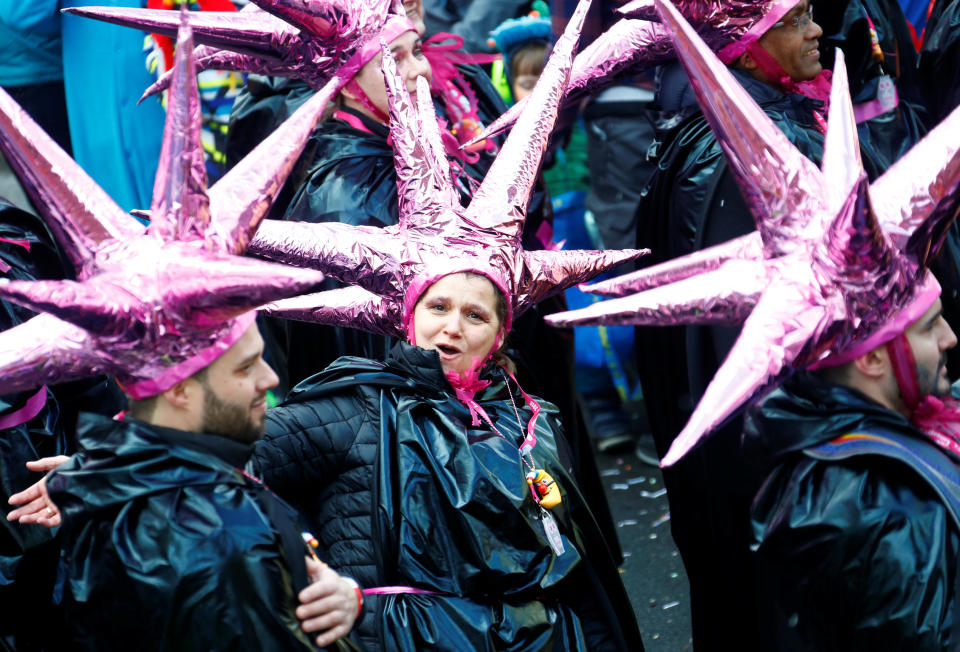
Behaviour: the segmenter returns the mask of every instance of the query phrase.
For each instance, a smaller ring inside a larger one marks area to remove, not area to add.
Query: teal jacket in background
[[[140,31],[65,14],[62,20],[64,77],[74,158],[101,187],[125,210],[149,208],[166,113],[156,98],[150,98],[138,106],[136,101],[153,80],[144,65],[143,46],[145,34]],[[106,6],[142,6],[138,0],[99,0],[96,4]],[[62,6],[84,6],[92,3],[81,0],[67,0]]]
[[[61,21],[59,13],[59,2],[55,0],[0,0],[0,87],[16,87],[61,80],[63,76],[61,53]]]

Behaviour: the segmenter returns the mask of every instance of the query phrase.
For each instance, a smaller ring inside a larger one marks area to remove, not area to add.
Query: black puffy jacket
[[[539,512],[530,495],[518,447],[523,435],[499,370],[491,364],[480,375],[493,383],[476,397],[503,437],[484,424],[473,426],[466,406],[456,399],[434,352],[399,342],[386,363],[343,357],[321,374],[299,385],[282,405],[269,411],[266,436],[256,447],[252,462],[273,489],[310,515],[326,561],[357,578],[366,588],[397,585],[423,588],[438,594],[368,596],[363,616],[355,628],[357,639],[369,650],[642,650],[642,645],[629,602],[604,540],[557,447],[556,408],[545,403],[537,423],[533,460],[555,478],[563,493],[563,503],[552,510],[563,538],[564,552],[555,556],[546,539]],[[531,414],[518,393],[514,397],[524,424]]]
[[[66,567],[64,604],[71,650],[315,650],[295,619],[296,591],[306,586],[305,552],[292,509],[238,469],[245,464],[251,447],[221,437],[161,428],[133,420],[122,422],[92,415],[82,415],[79,453],[48,478],[51,497],[63,511],[63,544]]]
[[[773,469],[756,495],[751,510],[760,612],[757,619],[763,649],[832,651],[887,650],[931,651],[957,649],[956,610],[960,532],[945,504],[926,480],[903,460],[869,454],[834,461],[814,457],[813,448],[846,434],[880,435],[921,445],[942,458],[955,483],[960,476],[956,459],[937,449],[899,414],[883,408],[857,392],[804,373],[787,382],[749,413],[744,439],[744,454],[759,467]]]

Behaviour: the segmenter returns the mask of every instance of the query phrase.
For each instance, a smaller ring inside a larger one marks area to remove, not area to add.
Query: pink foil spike
[[[854,187],[863,173],[863,169],[852,102],[848,89],[848,83],[844,57],[842,50],[836,52],[836,62],[832,80],[829,128],[826,134],[821,168],[824,178],[831,181],[826,184],[827,198],[827,214],[835,214]]]
[[[399,338],[405,336],[399,326],[402,320],[402,303],[366,291],[358,287],[348,287],[282,300],[261,307],[261,312],[276,317],[335,326],[348,325],[353,328],[376,334]]]
[[[270,57],[281,58],[290,45],[300,41],[298,30],[281,20],[254,7],[247,6],[241,12],[188,12],[190,25],[193,29],[195,42],[223,49],[227,49],[259,57]],[[66,7],[63,12],[175,38],[180,22],[178,13],[163,9],[145,9],[122,7],[90,7]]]
[[[654,0],[633,0],[624,4],[615,10],[617,13],[624,17],[637,18],[645,20],[659,21],[659,15],[656,10]]]
[[[239,71],[246,70],[250,67],[246,62],[254,58],[250,56],[218,49],[204,45],[197,45],[194,50],[194,65],[197,73],[207,69]],[[167,70],[161,74],[155,82],[144,91],[138,101],[138,105],[149,97],[162,92],[169,88],[172,77],[172,70]],[[240,63],[232,60],[236,58],[240,58]],[[267,63],[263,61],[263,66],[267,67]]]
[[[275,0],[251,0],[253,4],[301,30],[323,38],[331,38],[345,31],[344,27],[349,23],[351,16],[334,3],[328,2],[293,1]]]
[[[145,398],[163,391],[210,363],[242,335],[253,322],[253,307],[317,288],[325,276],[320,272],[235,256],[262,209],[263,193],[246,189],[239,195],[224,186],[231,215],[225,229],[203,229],[204,220],[197,220],[197,196],[205,196],[205,178],[199,174],[178,184],[176,175],[193,174],[197,142],[192,135],[199,125],[199,112],[192,109],[188,89],[176,83],[171,94],[166,143],[158,172],[158,214],[152,215],[154,227],[146,233],[133,219],[121,214],[134,228],[112,235],[96,220],[91,229],[108,237],[88,238],[86,250],[75,246],[74,251],[88,255],[80,260],[79,281],[0,282],[0,297],[49,313],[28,322],[32,330],[17,328],[0,334],[0,393],[101,373],[115,375],[133,398]],[[40,196],[54,197],[59,204],[76,208],[76,215],[95,217],[102,193],[75,165],[66,165],[64,154],[44,144],[49,140],[35,126],[25,125],[26,136],[37,145],[28,163],[40,170],[60,169],[76,176],[80,184],[54,182],[55,193],[43,187]],[[260,184],[250,173],[241,176],[252,189],[280,187],[289,168],[289,157],[296,158],[320,112],[315,108],[294,115],[281,129],[289,133],[274,144],[284,143],[277,162],[260,166],[268,182]],[[184,24],[177,64],[190,80],[189,26]],[[2,142],[19,142],[11,131],[12,121],[0,121]],[[8,99],[3,115],[19,115],[19,109]],[[22,352],[21,359],[13,360],[5,353],[13,347]],[[288,142],[291,128],[301,142]],[[67,223],[81,236],[80,223]],[[190,186],[184,199],[182,186]]]
[[[755,219],[766,250],[772,255],[779,255],[790,251],[800,237],[800,232],[813,216],[822,212],[825,193],[820,172],[814,164],[796,149],[782,132],[742,87],[729,70],[695,32],[671,3],[665,0],[655,0],[663,21],[675,39],[675,46],[704,114],[727,157],[730,169]]]
[[[565,327],[599,325],[690,325],[713,324],[738,325],[747,318],[766,284],[765,269],[755,261],[732,260],[693,278],[682,279],[661,287],[618,298],[597,302],[579,310],[556,313],[546,316],[544,320],[553,325]]]
[[[486,275],[507,296],[510,306],[507,322],[540,299],[646,253],[640,250],[523,252],[519,236],[526,210],[517,203],[528,187],[526,178],[515,179],[516,193],[504,192],[495,195],[502,204],[487,203],[482,211],[473,206],[463,209],[455,192],[437,192],[440,178],[446,186],[446,167],[439,159],[444,156],[433,128],[434,120],[430,102],[414,107],[390,57],[383,56],[383,66],[389,91],[392,141],[394,145],[399,190],[403,195],[399,225],[382,229],[347,225],[264,221],[250,245],[249,252],[291,264],[314,267],[343,282],[354,284],[385,299],[387,303],[369,301],[363,291],[345,295],[362,297],[344,308],[342,303],[333,303],[329,311],[321,302],[331,295],[322,293],[296,301],[296,318],[405,336],[405,323],[420,293],[434,281],[447,274],[471,271]],[[572,33],[553,54],[559,61],[551,63],[540,95],[548,95],[553,108],[531,105],[535,117],[527,121],[532,134],[549,128],[563,84],[563,69],[569,67],[573,37]],[[524,144],[501,150],[499,156],[527,157],[522,170],[538,168],[543,148]],[[506,216],[509,223],[518,222],[517,231],[497,229]],[[427,92],[423,84],[418,81],[418,94]]]
[[[627,17],[615,23],[576,58],[562,108],[576,104],[585,95],[597,92],[624,76],[637,74],[673,60],[676,56],[672,42],[662,27],[653,0],[638,0],[620,7],[617,11]],[[722,62],[729,63],[738,57],[747,41],[756,39],[797,4],[798,0],[680,0],[674,5],[714,51],[723,51]],[[528,100],[524,99],[512,107],[464,147],[501,133],[510,128]]]
[[[193,48],[192,31],[187,21],[185,5],[180,13],[181,25],[174,55],[172,85],[168,100],[164,132],[151,205],[151,222],[146,232],[166,240],[183,240],[202,239],[210,223],[209,200],[207,196],[207,179],[201,135],[201,109],[192,56]]]
[[[299,157],[305,144],[339,85],[336,78],[301,106],[296,112],[217,182],[209,191],[212,219],[206,238],[213,241],[216,250],[229,252],[238,255],[244,252]]]
[[[143,228],[110,198],[33,120],[4,90],[0,87],[0,148],[53,233],[78,274],[82,274],[84,265],[102,241],[130,237],[143,232]]]
[[[459,194],[454,187],[449,162],[447,161],[439,125],[436,115],[430,90],[430,85],[423,76],[417,78],[417,105],[420,117],[419,123],[422,134],[429,146],[431,153],[431,161],[436,168],[435,176],[437,180],[438,188],[441,197],[447,197],[450,205],[460,206]]]
[[[590,285],[580,286],[581,291],[608,297],[620,297],[672,283],[716,269],[729,260],[747,260],[759,268],[763,255],[762,244],[758,231],[753,233],[643,269]]]
[[[402,294],[404,286],[405,241],[398,226],[383,228],[351,225],[333,222],[315,223],[268,220],[262,221],[248,248],[248,254],[266,258],[295,266],[322,270],[328,275],[345,283],[359,286],[380,294]]]
[[[448,165],[444,156],[444,167],[438,166],[431,141],[424,132],[426,120],[421,121],[398,70],[388,45],[385,41],[381,41],[383,55],[381,61],[389,104],[391,141],[394,149],[401,228],[406,227],[405,218],[411,215],[432,215],[436,229],[449,230],[458,218],[450,207],[460,208],[459,200],[450,180]],[[428,99],[429,109],[424,107],[427,112],[432,112],[432,99]]]
[[[673,465],[688,452],[708,433],[724,422],[741,406],[778,380],[783,370],[794,362],[805,344],[827,330],[834,316],[825,307],[808,302],[802,283],[777,288],[777,292],[764,293],[745,323],[742,331],[724,363],[716,373],[686,425],[661,461],[661,466],[666,467]],[[797,274],[804,274],[810,283],[811,269],[795,269]]]
[[[530,95],[529,109],[521,115],[468,207],[465,216],[473,223],[496,230],[503,237],[519,239],[532,189],[559,109],[560,103],[569,74],[580,31],[590,5],[590,0],[580,0],[564,33],[556,43],[550,58]]]
[[[34,389],[45,384],[49,385],[104,373],[111,364],[111,360],[92,345],[91,336],[86,331],[47,314],[42,314],[4,332],[0,338],[0,384],[5,392],[11,393]]]
[[[649,254],[649,250],[611,250],[539,250],[522,252],[523,262],[523,277],[516,281],[515,286],[519,291],[516,300],[518,309],[522,311],[548,297],[596,276],[603,271],[637,259],[641,256]]]
[[[870,192],[874,208],[888,233],[899,248],[907,249],[925,264],[930,253],[906,245],[908,240],[933,212],[940,211],[955,211],[960,202],[960,115],[959,106],[871,185]]]
[[[566,108],[576,103],[585,96],[607,86],[622,75],[635,74],[673,60],[675,56],[672,44],[664,28],[656,23],[630,19],[622,19],[614,24],[575,57],[562,107]],[[528,96],[512,106],[483,130],[481,134],[467,142],[464,148],[487,138],[496,136],[511,128],[530,100]]]

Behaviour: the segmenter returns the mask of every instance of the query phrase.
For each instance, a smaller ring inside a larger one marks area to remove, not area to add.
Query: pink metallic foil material
[[[46,313],[0,335],[0,392],[10,392],[102,373],[116,376],[136,399],[164,390],[208,363],[238,338],[252,322],[254,307],[316,288],[323,278],[323,273],[239,257],[293,165],[331,96],[319,92],[208,193],[199,137],[199,113],[189,25],[184,21],[177,49],[160,161],[155,183],[150,226],[145,230],[127,215],[0,89],[0,145],[14,169],[27,171],[24,178],[36,202],[77,270],[77,281],[0,281],[0,297]]]
[[[862,168],[842,54],[838,53],[822,170],[809,165],[790,144],[783,145],[771,130],[772,123],[671,5],[656,0],[664,25],[676,34],[676,45],[702,106],[746,192],[754,194],[748,204],[758,223],[762,249],[720,246],[718,255],[668,262],[682,279],[638,294],[590,306],[589,318],[581,310],[550,316],[547,321],[561,325],[612,323],[675,324],[725,323],[744,322],[743,331],[662,464],[671,465],[738,408],[775,384],[790,368],[812,365],[848,350],[920,302],[928,302],[930,283],[923,266],[941,245],[945,230],[956,217],[960,188],[960,108],[904,157],[911,163],[910,174],[884,175],[870,188]],[[613,280],[602,287],[608,294],[638,283],[636,275],[627,281]],[[883,211],[874,210],[873,192],[885,197]],[[797,213],[784,220],[778,207],[791,207]],[[798,196],[820,187],[816,198]],[[886,228],[900,232],[897,238],[888,237]],[[748,173],[760,178],[751,184]]]
[[[576,57],[563,107],[574,105],[585,96],[597,92],[623,77],[640,73],[676,59],[676,53],[669,34],[659,22],[652,0],[639,0],[625,5],[618,10],[625,18],[614,24]],[[771,24],[791,10],[800,0],[682,0],[674,4],[708,45],[717,52],[742,41],[754,40],[767,29],[754,36],[753,27]],[[511,127],[528,100],[523,100],[513,106],[465,146],[502,133]]]
[[[197,54],[201,69],[213,68],[299,78],[318,90],[337,77],[345,83],[365,64],[353,56],[380,33],[388,21],[399,18],[391,13],[392,0],[251,0],[252,4],[237,12],[189,12],[190,23],[195,29],[197,42],[202,44]],[[66,9],[70,13],[169,36],[176,30],[171,11],[112,7],[83,7]],[[144,97],[166,89],[171,81],[169,70],[144,93]],[[407,19],[408,29],[414,29]]]
[[[398,302],[367,291],[359,287],[347,287],[281,300],[261,307],[260,311],[271,316],[314,323],[333,324],[348,324],[353,328],[381,335],[398,337],[396,325],[402,321],[402,305]]]
[[[529,198],[570,69],[577,37],[589,3],[583,0],[578,7],[532,94],[534,100],[515,127],[468,207],[462,207],[450,177],[425,79],[418,80],[416,108],[398,74],[392,57],[382,57],[390,107],[391,140],[395,151],[400,213],[399,225],[381,229],[337,224],[311,224],[265,220],[250,247],[250,253],[293,264],[311,266],[345,282],[352,283],[381,298],[379,303],[367,301],[361,292],[348,295],[359,298],[353,308],[338,302],[335,310],[311,309],[307,297],[297,303],[300,318],[401,336],[405,333],[404,319],[420,293],[436,279],[453,272],[474,271],[488,276],[509,298],[511,318],[548,295],[584,281],[609,268],[642,255],[643,251],[523,251],[520,240]]]

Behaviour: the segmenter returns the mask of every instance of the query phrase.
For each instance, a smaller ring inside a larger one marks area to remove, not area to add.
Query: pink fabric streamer
[[[929,394],[921,398],[917,370],[914,356],[906,335],[902,334],[886,344],[885,348],[890,356],[894,373],[901,395],[907,408],[912,411],[910,422],[930,438],[935,445],[960,457],[960,402],[950,396],[941,398]]]
[[[0,417],[0,430],[11,428],[23,424],[35,417],[42,409],[46,403],[47,387],[44,385],[25,402],[24,406],[13,412],[7,415]]]
[[[472,419],[471,424],[475,426],[480,425],[480,415],[492,428],[496,429],[486,412],[475,400],[475,395],[490,385],[492,381],[479,379],[479,365],[474,364],[471,368],[461,373],[453,371],[446,372],[445,375],[453,388],[457,398],[468,407]]]
[[[917,406],[911,418],[911,422],[922,431],[938,446],[960,457],[960,403],[952,397],[938,398],[928,394]]]
[[[14,240],[0,237],[0,241],[10,243],[25,248],[28,252],[30,249],[30,242],[27,240]],[[11,269],[11,266],[4,261],[0,260],[0,273],[5,273]]]
[[[409,594],[420,594],[447,595],[440,592],[406,586],[382,586],[362,589],[364,595],[386,595]]]

